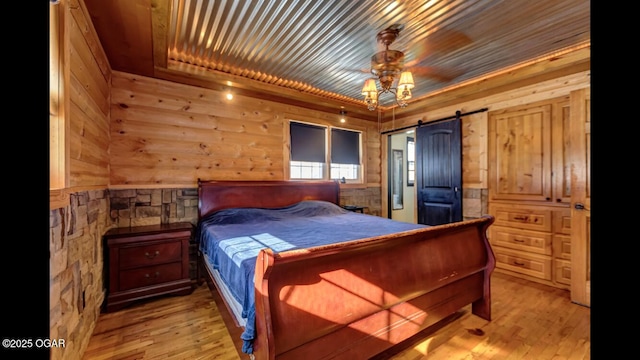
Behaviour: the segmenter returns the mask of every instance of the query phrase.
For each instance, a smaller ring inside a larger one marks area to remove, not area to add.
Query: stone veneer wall
[[[185,222],[189,222],[195,225],[197,224],[198,198],[198,192],[197,188],[184,188],[182,189],[129,189],[123,190],[111,189],[109,193],[111,202],[110,215],[117,227],[141,226],[166,223]]]
[[[197,224],[198,198],[197,188],[185,188],[181,189],[144,189],[110,190],[109,194],[111,203],[110,213],[111,218],[117,227],[140,226],[162,223],[185,222],[190,222],[195,225]],[[339,201],[341,205],[350,204],[361,204],[366,207],[367,213],[380,216],[381,211],[380,188],[368,188],[366,189],[344,189],[340,191],[340,197]]]
[[[463,220],[467,220],[481,217],[482,216],[488,214],[488,189],[463,188]]]
[[[195,225],[197,224],[198,206],[198,195],[197,188],[185,188],[181,189],[144,189],[110,190],[109,194],[111,202],[110,215],[117,227],[139,226],[163,223],[184,222],[190,222]],[[361,204],[366,207],[367,213],[380,216],[381,210],[380,188],[368,188],[366,189],[344,189],[340,191],[340,197],[339,201],[341,205],[350,204]]]
[[[61,359],[70,360],[81,359],[89,341],[97,320],[105,294],[103,283],[103,270],[102,235],[113,225],[109,217],[109,200],[106,194],[107,190],[95,190],[75,193],[70,195],[70,205],[63,208],[50,210],[50,301],[50,317],[49,322],[51,339],[64,339],[65,347],[51,347],[50,359]]]
[[[340,190],[339,205],[357,205],[365,207],[363,212],[372,215],[381,216],[381,202],[380,187],[375,187],[377,188],[355,189],[344,188]]]
[[[70,195],[70,206],[50,211],[50,339],[65,339],[65,347],[52,347],[50,359],[76,360],[81,358],[89,342],[102,307],[106,292],[104,279],[105,275],[102,237],[106,231],[114,227],[139,226],[163,223],[186,222],[197,223],[197,188],[185,189],[159,189],[97,190],[74,193]],[[191,266],[192,278],[195,279],[195,258],[197,249],[194,244],[191,248],[192,262]]]

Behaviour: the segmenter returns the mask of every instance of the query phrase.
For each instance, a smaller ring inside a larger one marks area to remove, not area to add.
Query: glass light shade
[[[373,91],[375,92],[369,92],[365,94],[365,101],[368,99],[370,99],[370,101],[377,102],[378,99],[378,95],[377,91]]]
[[[377,94],[377,89],[376,85],[375,80],[376,79],[370,78],[366,80],[362,90],[362,95],[368,96],[366,95],[370,94],[375,93]]]
[[[400,78],[398,84],[398,88],[409,89],[409,90],[414,88],[414,81],[412,75],[412,73],[408,71],[405,71],[400,74]]]

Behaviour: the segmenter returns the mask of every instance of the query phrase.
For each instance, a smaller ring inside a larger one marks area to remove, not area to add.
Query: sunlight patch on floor
[[[417,351],[421,354],[423,355],[427,355],[429,347],[430,344],[433,339],[434,338],[430,338],[426,340],[421,342],[415,346],[414,345],[413,350]]]

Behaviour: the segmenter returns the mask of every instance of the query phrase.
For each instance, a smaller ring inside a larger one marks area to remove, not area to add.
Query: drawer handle
[[[520,243],[524,243],[525,241],[526,240],[519,239],[515,239],[512,241]]]
[[[525,264],[526,263],[522,263],[517,261],[513,261],[513,264],[517,266],[524,266]]]
[[[155,251],[155,253],[151,254],[149,252],[145,252],[145,256],[149,259],[153,259],[154,258],[158,255],[159,255],[159,251]]]
[[[159,277],[160,273],[159,272],[155,272],[154,277],[155,278]],[[150,274],[146,273],[148,274],[145,274],[145,278],[149,278],[147,279],[151,278]]]
[[[528,216],[516,216],[515,215],[514,220],[524,221],[528,221]]]

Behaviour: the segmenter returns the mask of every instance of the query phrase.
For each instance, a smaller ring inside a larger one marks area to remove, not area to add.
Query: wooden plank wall
[[[56,180],[50,193],[49,272],[49,334],[48,339],[65,339],[65,346],[51,347],[49,358],[71,360],[81,359],[99,315],[104,296],[102,242],[101,236],[111,225],[106,194],[109,180],[109,106],[111,69],[93,26],[82,1],[70,0],[51,5],[50,11],[56,25],[56,37],[59,41],[52,43],[58,58],[52,65],[55,94],[51,94],[53,103],[52,107],[50,145],[60,150],[56,157],[60,159],[49,171],[56,172],[49,177]]]
[[[456,111],[469,112],[484,108],[495,110],[565,95],[573,90],[590,86],[590,71],[582,71],[509,91],[503,92],[391,121],[384,121],[380,124],[356,119],[349,119],[346,125],[339,125],[337,114],[329,114],[280,103],[270,102],[237,96],[230,102],[223,97],[224,92],[205,89],[118,72],[114,72],[111,93],[111,160],[110,187],[151,187],[194,186],[198,178],[227,180],[231,179],[262,180],[287,178],[288,150],[288,132],[285,125],[292,119],[327,125],[341,126],[363,131],[365,142],[366,176],[367,188],[380,187],[381,215],[386,217],[387,161],[386,136],[380,137],[379,132],[416,124],[419,119],[426,122],[454,115]],[[487,189],[487,131],[488,111],[463,117],[463,188]]]
[[[70,123],[69,144],[69,187],[89,187],[94,186],[107,187],[109,179],[109,101],[110,91],[109,86],[111,71],[106,56],[84,7],[84,2],[80,3],[76,0],[71,0],[69,6],[73,20],[66,23],[69,29],[69,52],[70,76],[68,85],[70,102],[69,119]]]
[[[363,132],[367,186],[380,186],[380,139],[377,122],[348,118],[344,125],[339,122],[339,109],[333,114],[316,111],[280,103],[264,101],[237,95],[231,101],[225,98],[226,92],[207,89],[114,71],[111,90],[110,157],[111,162],[110,187],[143,186],[196,186],[198,178],[222,180],[282,180],[288,177],[289,134],[288,129],[288,120],[297,120],[324,125],[331,125]]]

